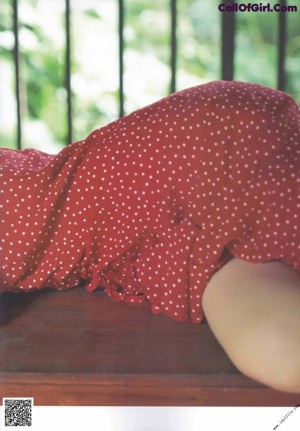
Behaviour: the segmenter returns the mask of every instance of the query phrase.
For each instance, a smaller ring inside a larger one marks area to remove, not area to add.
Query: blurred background
[[[83,140],[91,131],[117,119],[120,115],[120,11],[122,7],[122,93],[123,115],[158,100],[171,92],[221,78],[222,60],[222,13],[218,11],[219,0],[121,0],[15,0],[1,0],[0,17],[0,147],[33,147],[49,153],[56,153],[69,141]],[[262,84],[274,88],[278,87],[277,75],[279,34],[278,25],[279,13],[244,12],[235,14],[234,65],[234,79]],[[285,66],[285,88],[300,104],[300,10],[295,13],[286,13]],[[19,118],[22,128],[18,127],[18,110],[16,94],[15,40],[16,6],[18,14],[18,69]],[[66,60],[66,27],[70,24],[69,40],[70,56]],[[66,65],[69,61],[70,68],[69,93],[66,88]],[[176,26],[174,30],[174,15],[172,22],[171,6],[176,6]],[[174,81],[174,49],[176,49],[176,85]],[[173,27],[173,48],[171,43],[172,23]],[[174,31],[176,32],[176,46],[174,46]],[[173,79],[171,64],[173,60]]]

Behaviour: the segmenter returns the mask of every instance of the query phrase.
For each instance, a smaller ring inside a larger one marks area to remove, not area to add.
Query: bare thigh
[[[207,320],[214,334],[236,367],[247,376],[269,386],[282,391],[300,393],[300,275],[284,262],[275,261],[259,264],[247,262],[235,257],[213,276],[205,290],[202,303]]]

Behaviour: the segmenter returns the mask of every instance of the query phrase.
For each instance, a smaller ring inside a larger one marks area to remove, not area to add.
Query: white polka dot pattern
[[[86,140],[72,144],[54,156],[32,149],[20,150],[0,149],[0,207],[1,237],[0,260],[1,291],[20,291],[50,287],[62,290],[78,285],[84,280],[89,291],[101,286],[113,299],[137,302],[147,299],[151,301],[153,313],[163,313],[177,320],[198,323],[204,318],[200,300],[211,275],[234,256],[253,262],[264,262],[275,259],[283,260],[300,272],[299,208],[300,186],[300,112],[292,98],[284,93],[254,84],[217,81],[176,93],[93,132]]]

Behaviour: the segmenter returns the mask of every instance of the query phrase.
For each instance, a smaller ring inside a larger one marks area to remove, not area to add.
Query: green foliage
[[[66,92],[64,88],[64,69],[65,65],[64,40],[61,46],[57,46],[34,14],[34,9],[29,9],[26,22],[20,22],[21,64],[21,72],[22,116],[28,121],[41,121],[45,124],[54,143],[64,144],[66,133]],[[213,0],[178,0],[178,72],[187,74],[195,79],[207,80],[220,79],[220,34],[221,14],[217,12],[217,3]],[[241,13],[236,15],[237,21],[237,34],[235,64],[236,72],[235,79],[258,83],[276,88],[277,50],[277,26],[278,14],[264,13]],[[134,52],[152,54],[164,65],[170,65],[170,0],[126,0],[125,5],[125,48]],[[118,91],[107,91],[93,101],[89,99],[79,101],[74,98],[73,103],[74,111],[79,113],[74,120],[74,125],[79,135],[95,125],[109,121],[111,118],[101,100],[114,100],[118,105]],[[286,67],[288,85],[286,89],[300,101],[299,59],[300,53],[299,13],[289,13],[288,18],[288,35]],[[7,0],[1,5],[0,24],[0,63],[13,62],[12,6]],[[105,17],[95,3],[95,8],[90,6],[76,13],[84,15],[86,19],[105,25]],[[1,130],[1,138],[11,145],[15,138],[15,132],[11,133]],[[44,0],[23,0],[22,4],[35,9]],[[77,28],[73,28],[72,43],[74,51],[79,37]],[[72,68],[73,74],[79,73],[83,66],[73,59]],[[65,23],[62,11],[61,22],[62,29]],[[57,31],[53,27],[53,35]]]
[[[139,1],[133,0],[126,1],[125,12],[125,44],[126,48],[141,52],[153,53],[164,63],[168,64],[170,56],[169,51],[170,36],[169,1],[167,0],[154,1],[144,0]]]

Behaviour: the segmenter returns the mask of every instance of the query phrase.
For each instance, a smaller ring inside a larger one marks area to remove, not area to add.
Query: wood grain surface
[[[265,387],[243,376],[231,363],[213,336],[207,324],[196,325],[176,322],[162,315],[152,315],[149,303],[133,304],[113,301],[101,289],[91,294],[80,287],[63,292],[48,290],[20,294],[6,293],[0,296],[0,330],[1,334],[0,357],[0,397],[33,397],[35,405],[88,406],[255,406],[294,406],[299,404],[300,395],[283,393]]]

